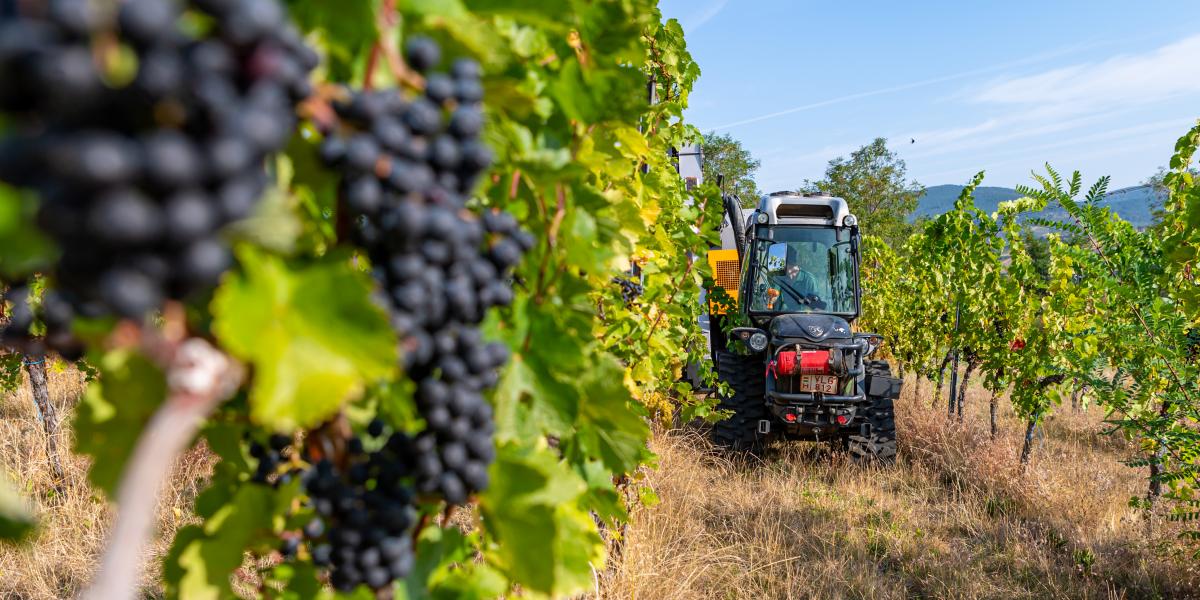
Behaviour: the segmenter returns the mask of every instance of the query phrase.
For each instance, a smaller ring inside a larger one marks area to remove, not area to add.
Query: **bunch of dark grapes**
[[[31,306],[29,286],[23,285],[10,289],[4,296],[10,307],[7,324],[0,328],[0,345],[28,356],[39,356],[44,354],[47,348],[53,348],[65,359],[73,361],[83,357],[83,345],[71,334],[71,326],[74,316],[74,308],[56,290],[47,290],[36,307]],[[43,336],[34,335],[34,324],[39,321],[44,325],[45,331]]]
[[[643,286],[634,280],[620,277],[613,277],[611,281],[621,287],[621,292],[623,301],[626,306],[633,304],[643,293]]]
[[[217,236],[221,226],[250,214],[267,184],[263,158],[281,149],[294,132],[296,104],[311,93],[307,76],[319,59],[303,42],[278,0],[193,0],[185,6],[166,0],[128,0],[112,3],[78,0],[17,3],[20,13],[0,17],[0,110],[10,128],[0,141],[0,180],[35,190],[41,198],[37,224],[57,241],[62,253],[53,277],[63,299],[80,315],[141,318],[168,299],[183,299],[212,286],[230,263],[228,248]],[[185,32],[183,9],[199,12],[212,21],[207,34],[195,36]]]
[[[534,241],[507,212],[487,211],[480,218],[464,207],[466,198],[493,158],[480,136],[482,125],[480,67],[471,59],[454,60],[448,73],[434,70],[442,62],[438,45],[426,38],[415,38],[406,46],[407,63],[425,76],[424,93],[410,98],[396,90],[350,91],[334,106],[339,122],[328,128],[320,152],[323,160],[342,174],[340,199],[355,242],[365,249],[372,262],[395,328],[401,339],[405,371],[418,386],[415,400],[428,427],[410,442],[418,493],[439,495],[451,504],[461,504],[488,484],[487,468],[493,458],[491,408],[481,393],[497,384],[497,370],[509,357],[503,344],[483,342],[477,327],[489,308],[513,302],[511,271]]]
[[[393,581],[407,576],[414,563],[411,531],[416,522],[415,495],[410,483],[409,458],[411,440],[400,431],[385,437],[383,422],[376,420],[368,426],[368,437],[377,449],[366,451],[362,439],[354,436],[348,440],[341,460],[322,459],[301,476],[315,515],[298,534],[286,537],[281,551],[286,558],[294,558],[302,545],[306,546],[314,564],[329,570],[331,583],[339,590],[348,591],[363,583],[374,589],[382,589]],[[273,443],[271,451],[263,449],[266,462],[260,461],[260,475],[272,458],[270,452],[278,452]]]
[[[251,480],[256,483],[267,484],[276,487],[289,482],[296,470],[290,470],[273,478],[281,465],[285,463],[283,454],[293,441],[290,437],[280,434],[274,434],[270,436],[267,446],[252,441],[249,447],[251,456],[259,461],[257,469]]]

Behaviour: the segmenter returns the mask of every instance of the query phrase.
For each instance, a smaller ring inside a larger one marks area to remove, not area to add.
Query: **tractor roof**
[[[780,224],[842,226],[846,217],[850,215],[849,207],[844,199],[823,194],[806,194],[795,192],[775,192],[761,198],[757,212],[765,213],[771,225]]]

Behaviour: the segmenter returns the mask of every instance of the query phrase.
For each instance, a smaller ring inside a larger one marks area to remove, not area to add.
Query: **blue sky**
[[[1111,174],[1113,189],[1139,183],[1169,160],[1176,139],[1200,116],[1200,3],[1144,1],[791,2],[784,0],[662,0],[663,14],[681,20],[690,50],[703,71],[686,117],[699,128],[733,134],[763,163],[756,180],[764,191],[796,188],[803,180],[820,178],[829,159],[846,154],[878,136],[886,137],[908,164],[910,177],[926,185],[966,182],[976,171],[987,170],[985,185],[1011,186],[1030,181],[1029,173],[1048,161],[1060,171],[1081,170],[1087,182]]]

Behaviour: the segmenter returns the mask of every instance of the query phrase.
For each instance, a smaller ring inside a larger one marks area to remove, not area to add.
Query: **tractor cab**
[[[725,446],[752,449],[771,437],[833,441],[860,458],[887,458],[895,455],[894,424],[891,419],[891,402],[899,393],[899,380],[892,378],[887,362],[867,360],[882,340],[875,334],[854,331],[853,324],[860,313],[859,227],[845,200],[829,196],[780,192],[763,197],[756,208],[747,212],[736,198],[726,198],[726,231],[722,231],[723,248],[710,250],[709,259],[718,285],[726,294],[725,302],[709,301],[711,352],[718,375],[732,393],[721,398],[721,408],[732,411],[733,417],[714,426],[714,440]]]
[[[765,324],[775,315],[819,313],[839,316],[852,321],[859,313],[857,286],[857,263],[855,259],[858,237],[855,217],[848,212],[845,202],[841,198],[819,197],[800,205],[783,204],[778,196],[772,196],[764,211],[755,211],[750,220],[746,269],[741,293],[747,311],[756,323]],[[804,207],[805,216],[791,216],[798,206]]]

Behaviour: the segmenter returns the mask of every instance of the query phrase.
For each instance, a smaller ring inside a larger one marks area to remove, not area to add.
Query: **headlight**
[[[766,334],[762,332],[756,332],[749,337],[748,345],[752,351],[757,352],[765,350],[768,344],[768,338]]]
[[[847,214],[843,219],[843,225],[848,227],[852,227],[857,225],[857,217],[852,214]]]
[[[758,224],[767,224],[769,220],[769,216],[767,213],[759,212],[756,218]]]

